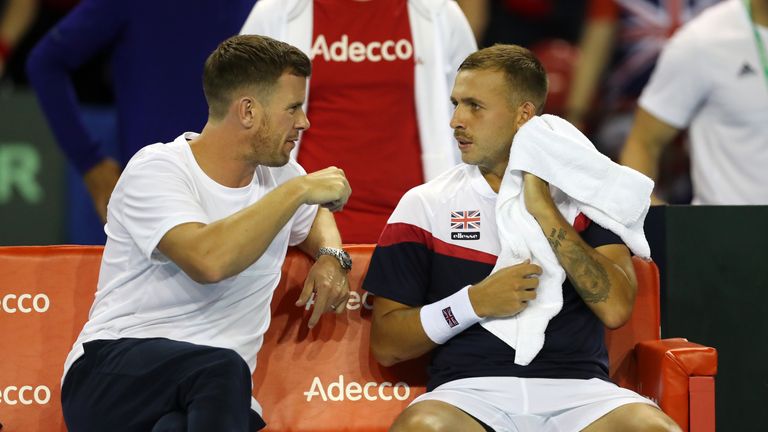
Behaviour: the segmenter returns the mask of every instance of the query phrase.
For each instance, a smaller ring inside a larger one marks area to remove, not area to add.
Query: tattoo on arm
[[[588,303],[599,303],[607,300],[610,290],[610,284],[607,272],[601,264],[590,258],[578,242],[567,241],[566,230],[554,228],[547,238],[553,250],[565,269],[579,295]]]
[[[561,245],[561,241],[566,238],[566,234],[564,230],[560,227],[559,231],[555,228],[553,228],[550,234],[547,238],[553,250],[557,253]]]

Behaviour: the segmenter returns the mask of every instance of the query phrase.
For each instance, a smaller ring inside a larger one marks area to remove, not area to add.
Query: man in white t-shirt
[[[107,237],[96,295],[88,320],[67,359],[62,386],[62,406],[69,431],[255,431],[264,426],[259,405],[252,398],[251,378],[259,349],[270,320],[270,304],[288,245],[296,245],[317,259],[296,304],[303,307],[315,292],[317,298],[308,326],[312,327],[326,311],[341,312],[348,297],[347,271],[352,268],[330,212],[342,209],[351,192],[343,172],[333,166],[307,175],[289,155],[300,132],[310,127],[302,106],[311,65],[308,57],[292,46],[261,36],[237,36],[224,41],[206,60],[203,77],[204,92],[209,105],[209,119],[201,134],[185,133],[171,143],[149,145],[137,153],[127,165],[111,197],[105,229]]]
[[[729,0],[708,9],[677,32],[663,51],[652,77],[641,96],[636,118],[621,157],[621,162],[656,179],[659,159],[663,149],[684,129],[689,129],[694,204],[725,205],[743,205],[768,204],[768,112],[768,0]]]

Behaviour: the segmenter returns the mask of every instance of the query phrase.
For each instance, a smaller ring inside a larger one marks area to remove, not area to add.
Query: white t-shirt
[[[641,107],[659,119],[679,129],[689,128],[691,148],[691,172],[694,189],[694,204],[768,204],[768,83],[762,67],[748,14],[741,0],[729,0],[708,9],[677,32],[662,52],[654,72],[639,101]],[[764,42],[768,47],[768,29],[758,27]]]
[[[82,343],[97,339],[142,338],[160,337],[199,344],[233,349],[241,355],[253,372],[256,365],[256,356],[270,321],[270,300],[278,283],[287,247],[302,242],[308,234],[317,211],[317,206],[302,205],[256,262],[239,274],[217,283],[204,285],[194,281],[155,247],[163,235],[177,225],[189,222],[211,223],[228,216],[256,202],[280,184],[293,177],[306,174],[294,160],[279,168],[257,167],[251,184],[241,188],[225,187],[210,179],[197,164],[187,141],[195,137],[195,133],[186,133],[170,143],[150,145],[139,151],[128,163],[110,199],[105,230],[108,236],[101,265],[97,291],[89,318],[66,360],[64,374],[83,352]]]

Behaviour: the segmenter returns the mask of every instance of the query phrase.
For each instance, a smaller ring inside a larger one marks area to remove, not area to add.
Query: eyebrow
[[[467,103],[474,103],[480,105],[484,104],[478,99],[473,97],[468,97],[460,98],[458,101],[456,98],[452,97],[450,99],[452,103],[458,103],[456,102]]]

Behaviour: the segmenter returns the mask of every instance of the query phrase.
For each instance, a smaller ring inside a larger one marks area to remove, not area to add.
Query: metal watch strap
[[[341,268],[347,270],[351,270],[352,264],[351,259],[349,255],[345,250],[337,248],[327,247],[320,247],[315,258],[316,259],[323,255],[327,255],[335,257],[339,261]]]

